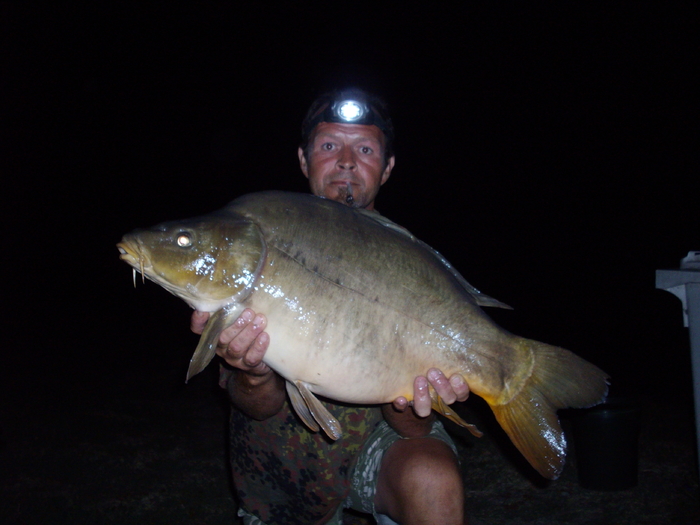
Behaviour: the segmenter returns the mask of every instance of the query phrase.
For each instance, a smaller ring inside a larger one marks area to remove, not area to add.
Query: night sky
[[[350,4],[320,12],[295,6],[261,8],[256,2],[223,8],[191,2],[160,7],[20,7],[4,3],[0,10],[0,171],[3,180],[5,314],[3,383],[40,397],[94,381],[99,387],[157,372],[157,363],[185,368],[197,339],[189,330],[189,308],[152,283],[131,287],[131,270],[119,260],[115,244],[131,229],[212,211],[241,194],[268,189],[307,191],[296,157],[302,117],[314,97],[332,87],[358,86],[378,93],[388,101],[397,132],[397,166],[377,201],[378,210],[442,252],[474,286],[515,308],[512,312],[489,311],[500,324],[515,333],[569,348],[612,374],[613,392],[670,395],[689,403],[691,394],[688,339],[678,298],[655,288],[655,269],[676,267],[689,250],[700,250],[698,134],[698,18],[689,10],[650,5],[512,7],[442,9],[415,2],[395,3],[393,8]]]

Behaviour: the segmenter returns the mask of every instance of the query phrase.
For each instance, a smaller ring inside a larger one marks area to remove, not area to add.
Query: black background
[[[386,97],[397,129],[397,166],[377,202],[378,210],[442,252],[475,287],[515,307],[513,312],[490,312],[501,325],[518,334],[567,347],[610,372],[615,393],[654,393],[690,403],[692,388],[687,330],[682,325],[681,302],[654,286],[656,268],[676,268],[687,251],[700,249],[698,190],[697,17],[690,9],[643,3],[467,6],[455,10],[408,1],[385,7],[352,3],[326,10],[257,4],[166,3],[156,7],[109,7],[97,2],[68,7],[2,3],[0,19],[2,68],[0,87],[4,308],[3,377],[7,395],[54,396],[67,390],[100,393],[116,382],[147,383],[160,367],[184,370],[197,338],[188,331],[189,308],[151,283],[133,290],[130,269],[119,260],[115,244],[130,229],[211,211],[243,193],[268,189],[308,191],[296,159],[301,118],[316,95],[330,88],[354,85]]]

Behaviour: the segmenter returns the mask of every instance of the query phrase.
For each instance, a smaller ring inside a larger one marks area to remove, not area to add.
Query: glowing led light
[[[345,101],[340,104],[338,111],[338,115],[344,120],[350,122],[360,119],[363,115],[363,109],[357,102],[349,100],[351,101]]]

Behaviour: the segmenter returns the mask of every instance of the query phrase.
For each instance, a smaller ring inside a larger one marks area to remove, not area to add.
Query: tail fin
[[[534,468],[543,476],[555,480],[560,474],[565,461],[566,443],[556,412],[564,408],[585,408],[604,402],[608,388],[608,376],[603,371],[567,350],[527,339],[520,339],[520,344],[529,348],[534,358],[533,374],[526,380],[518,393],[505,404],[491,406],[497,420],[516,446]]]

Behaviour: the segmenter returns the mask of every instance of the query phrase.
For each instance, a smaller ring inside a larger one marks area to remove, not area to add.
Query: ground
[[[0,522],[7,524],[114,524],[135,523],[176,525],[180,523],[214,525],[235,523],[236,504],[231,494],[225,443],[227,405],[216,384],[215,366],[185,385],[179,370],[142,370],[129,381],[110,385],[91,380],[60,393],[52,381],[50,389],[37,382],[32,389],[42,395],[20,397],[17,387],[4,417],[0,455]],[[573,449],[560,480],[546,483],[527,467],[477,405],[468,415],[487,432],[481,440],[463,432],[455,433],[465,475],[465,491],[471,521],[480,525],[569,524],[700,524],[700,498],[696,462],[692,406],[678,406],[661,398],[641,398],[642,414],[638,486],[624,490],[604,491],[581,488]],[[21,386],[31,389],[25,380]]]

